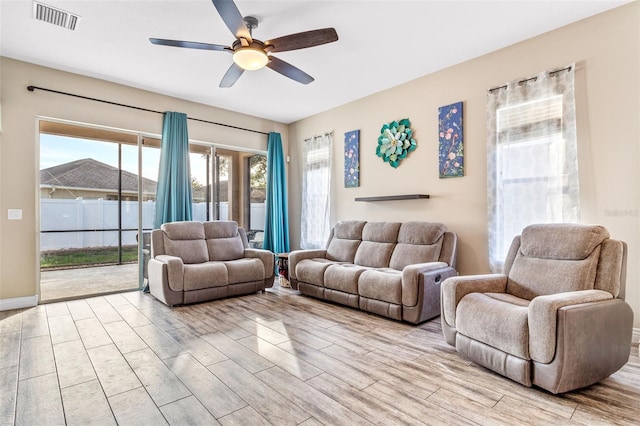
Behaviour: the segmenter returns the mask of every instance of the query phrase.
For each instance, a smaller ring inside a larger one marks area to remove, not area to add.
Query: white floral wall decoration
[[[399,121],[395,121],[383,125],[378,140],[378,144],[376,150],[376,155],[380,157],[392,167],[397,169],[401,160],[407,157],[408,154],[417,148],[417,143],[413,136],[410,120],[406,118]]]

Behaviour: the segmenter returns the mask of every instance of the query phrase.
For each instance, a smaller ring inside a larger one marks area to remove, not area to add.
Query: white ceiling
[[[217,86],[233,59],[228,53],[151,45],[149,37],[185,40],[230,45],[235,39],[222,21],[210,0],[112,1],[88,0],[74,1],[42,0],[46,4],[81,16],[76,30],[72,31],[32,19],[32,0],[0,0],[0,55],[12,58],[278,121],[289,123],[532,37],[630,2],[626,0],[583,0],[419,1],[325,0],[235,1],[241,14],[257,16],[260,23],[253,36],[261,40],[318,28],[334,27],[340,37],[337,42],[307,49],[276,54],[280,58],[300,68],[316,79],[310,85],[302,85],[267,68],[245,73],[232,88],[222,89]]]

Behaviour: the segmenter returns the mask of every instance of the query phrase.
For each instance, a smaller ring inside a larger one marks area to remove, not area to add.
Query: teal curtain
[[[266,212],[265,227],[263,248],[271,251],[275,253],[285,253],[290,251],[289,238],[289,232],[285,167],[281,138],[280,133],[270,132],[268,138],[267,165]]]
[[[164,223],[168,222],[192,220],[192,193],[189,156],[189,143],[187,127],[187,114],[176,112],[165,112],[164,116],[158,182],[157,184],[154,227],[158,228]]]

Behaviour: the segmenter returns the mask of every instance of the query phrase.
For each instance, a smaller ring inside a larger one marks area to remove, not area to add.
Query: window
[[[331,133],[311,138],[304,141],[303,154],[304,163],[302,193],[301,220],[301,247],[305,249],[322,248],[328,239],[330,228],[330,197],[331,175],[331,157],[332,137]]]
[[[513,83],[490,91],[488,99],[488,182],[489,232],[489,250],[491,270],[495,272],[500,271],[512,241],[528,224],[543,223],[577,222],[579,218],[579,198],[574,98],[573,93],[573,66],[561,71],[541,74],[533,78]]]

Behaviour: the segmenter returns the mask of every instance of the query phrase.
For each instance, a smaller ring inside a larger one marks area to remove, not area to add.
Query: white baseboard
[[[19,309],[25,308],[34,307],[38,305],[38,295],[22,297],[7,299],[0,299],[0,311]]]
[[[638,345],[640,342],[640,328],[635,328],[633,329],[632,340],[632,344],[634,345]]]

